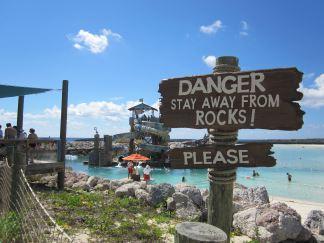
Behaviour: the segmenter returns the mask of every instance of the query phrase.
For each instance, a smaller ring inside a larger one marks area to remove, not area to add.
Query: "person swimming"
[[[252,176],[255,177],[259,176],[259,173],[254,170],[253,169],[253,173]]]
[[[291,174],[287,172],[286,174],[287,174],[288,180],[290,183],[292,179],[292,175]]]
[[[185,182],[186,180],[184,175],[182,178],[182,182]]]

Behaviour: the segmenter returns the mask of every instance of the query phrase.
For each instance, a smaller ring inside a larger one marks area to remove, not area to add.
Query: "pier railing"
[[[36,195],[27,180],[24,171],[26,167],[26,152],[24,149],[24,141],[18,141],[9,149],[13,151],[12,164],[9,166],[7,158],[0,162],[0,242],[72,242],[72,240],[49,214]]]

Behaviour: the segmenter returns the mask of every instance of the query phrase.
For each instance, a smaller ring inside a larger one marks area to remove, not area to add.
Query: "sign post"
[[[168,152],[171,168],[208,168],[208,176],[210,183],[210,188],[208,204],[208,223],[222,229],[229,237],[232,220],[233,189],[236,178],[236,167],[255,167],[259,166],[268,167],[274,166],[276,162],[271,155],[272,144],[267,143],[261,144],[249,144],[237,145],[238,129],[254,129],[287,130],[291,131],[300,129],[303,124],[303,117],[304,113],[296,101],[302,100],[302,93],[297,90],[302,79],[302,73],[295,68],[285,68],[250,71],[240,71],[237,57],[225,56],[217,58],[213,74],[162,80],[158,88],[161,94],[160,119],[167,127],[176,128],[193,128],[197,129],[208,128],[210,144],[197,147],[174,149]]]
[[[209,191],[209,195],[207,204],[208,210],[208,215],[207,222],[210,224],[220,228],[227,234],[229,243],[230,239],[230,232],[233,219],[233,195],[234,183],[236,179],[236,168],[232,169],[219,170],[215,169],[208,169],[208,177],[210,185]],[[208,129],[209,136],[212,142],[217,145],[235,145],[237,141],[238,131],[234,129],[231,131],[223,132],[219,129]],[[238,58],[234,57],[219,57],[217,60],[216,65],[214,69],[214,73],[241,71],[238,65]]]

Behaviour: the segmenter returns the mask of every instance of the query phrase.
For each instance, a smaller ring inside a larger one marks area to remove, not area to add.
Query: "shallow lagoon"
[[[270,168],[255,168],[261,176],[255,178],[251,177],[253,168],[239,168],[237,175],[237,182],[249,186],[257,186],[262,185],[266,186],[271,196],[279,196],[303,200],[318,202],[324,202],[324,145],[275,145],[273,149],[275,158],[277,159],[277,166]],[[152,173],[153,183],[160,183],[165,182],[173,184],[181,183],[182,176],[185,176],[187,183],[195,185],[200,188],[209,188],[209,183],[207,177],[207,169],[183,170],[161,169],[154,169]],[[127,177],[127,169],[114,167],[106,168],[89,167],[83,164],[84,158],[79,158],[75,160],[67,160],[66,165],[73,168],[73,170],[80,172],[84,172],[90,175],[94,175],[112,179],[118,179]],[[292,173],[292,182],[288,182],[286,172]]]

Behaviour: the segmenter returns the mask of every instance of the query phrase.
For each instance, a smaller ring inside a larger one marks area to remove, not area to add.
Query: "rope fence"
[[[72,240],[54,220],[42,204],[28,182],[24,173],[23,167],[19,167],[19,163],[14,163],[11,167],[7,161],[1,162],[0,160],[0,242],[22,242],[59,243],[72,242]],[[24,156],[19,159],[19,152],[15,151],[15,155],[14,162],[24,161]]]

